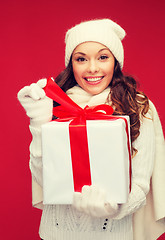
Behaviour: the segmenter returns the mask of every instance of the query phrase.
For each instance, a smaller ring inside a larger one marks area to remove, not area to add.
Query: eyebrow
[[[85,53],[81,52],[77,52],[73,55],[80,54],[84,56],[87,55]],[[101,49],[97,52],[99,53],[104,50],[110,50],[108,48],[104,48],[102,49]]]
[[[82,52],[77,52],[73,55],[80,54],[85,56],[86,54]]]

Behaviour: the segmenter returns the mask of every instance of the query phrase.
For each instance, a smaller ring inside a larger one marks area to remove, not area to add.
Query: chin
[[[99,94],[105,90],[103,89],[99,89],[101,90],[84,90],[86,91],[92,95],[96,95]]]

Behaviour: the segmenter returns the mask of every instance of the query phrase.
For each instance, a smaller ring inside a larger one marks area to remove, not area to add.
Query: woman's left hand
[[[91,185],[92,186],[84,186],[81,193],[77,192],[74,193],[73,200],[73,205],[77,210],[85,213],[94,217],[100,217],[98,218],[105,217],[112,217],[116,215],[118,213],[119,209],[119,205],[115,203],[110,203],[106,201],[106,195],[105,191],[95,186]]]

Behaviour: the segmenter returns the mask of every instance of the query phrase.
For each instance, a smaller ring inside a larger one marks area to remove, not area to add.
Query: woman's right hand
[[[35,126],[36,125],[37,126],[50,121],[52,118],[53,104],[53,100],[47,97],[44,90],[42,89],[46,86],[47,82],[47,79],[42,79],[37,82],[38,83],[33,83],[29,86],[26,86],[19,91],[17,97],[18,95],[18,99],[25,110],[27,115],[30,119],[30,121],[31,125]]]

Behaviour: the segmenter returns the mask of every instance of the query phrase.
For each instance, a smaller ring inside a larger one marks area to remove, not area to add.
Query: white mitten
[[[41,126],[41,124],[45,123],[51,120],[52,116],[53,102],[53,100],[47,97],[43,89],[46,85],[47,83],[47,79],[42,79],[37,82],[38,83],[33,83],[29,86],[26,86],[19,91],[18,94],[18,99],[25,110],[27,115],[30,119],[30,124],[34,126]]]
[[[118,204],[114,203],[110,203],[106,201],[106,195],[104,190],[98,188],[98,187],[92,185],[90,186],[84,186],[81,193],[77,192],[74,193],[73,200],[73,205],[77,210],[85,213],[94,217],[100,217],[98,218],[107,217],[111,217],[115,216],[118,212],[119,208]]]
[[[25,110],[27,115],[30,119],[30,126],[29,124],[30,131],[32,135],[32,140],[30,146],[30,168],[34,179],[42,186],[42,161],[41,140],[41,125],[45,123],[50,121],[52,119],[53,109],[53,100],[47,97],[43,89],[46,85],[47,83],[47,79],[42,79],[35,83],[31,84],[30,86],[26,86],[19,91],[18,94],[18,99]]]

